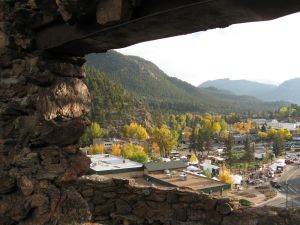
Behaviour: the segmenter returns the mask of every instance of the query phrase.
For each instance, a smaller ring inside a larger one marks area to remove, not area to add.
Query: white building
[[[142,177],[144,173],[144,168],[143,164],[120,157],[115,156],[108,154],[100,154],[96,155],[89,155],[91,162],[90,167],[93,172],[93,173],[110,177],[122,177],[129,178]]]
[[[277,120],[273,120],[268,122],[267,123],[267,127],[270,127],[276,129],[280,129],[284,128],[282,129],[292,130],[296,130],[297,128],[297,123],[286,123],[278,122]]]
[[[260,119],[252,119],[252,123],[253,122],[261,126],[267,123],[267,120],[262,118]]]
[[[204,164],[200,164],[200,167],[203,171],[208,170],[211,174],[214,169],[215,171],[218,170],[219,172],[220,168],[221,167],[217,166],[211,164],[203,163]]]
[[[105,150],[109,150],[111,149],[113,144],[120,144],[121,142],[121,140],[120,139],[112,138],[97,138],[93,139],[93,145],[97,144],[104,145]]]

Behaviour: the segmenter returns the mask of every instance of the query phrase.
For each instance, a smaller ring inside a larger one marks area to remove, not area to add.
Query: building
[[[267,122],[267,120],[262,118],[258,118],[260,119],[252,119],[252,122],[256,123],[257,125],[262,126],[266,124]]]
[[[87,146],[79,149],[86,155],[88,154],[89,147]]]
[[[209,163],[203,163],[199,165],[201,166],[200,167],[203,171],[208,170],[210,173],[219,174],[220,168],[219,166],[213,165]]]
[[[182,170],[186,169],[188,165],[187,162],[183,161],[171,161],[167,162],[152,162],[146,163],[144,164],[145,170],[145,174],[156,173],[164,172],[166,170]]]
[[[266,157],[266,152],[261,150],[256,150],[254,153],[254,158],[257,159],[261,160],[262,159]]]
[[[115,156],[107,154],[101,154],[97,155],[90,155],[91,162],[90,169],[92,170],[89,172],[93,174],[104,175],[108,177],[119,177],[130,178],[143,177],[144,173],[144,168],[143,164],[120,157]]]
[[[111,150],[113,144],[120,144],[124,143],[119,139],[113,138],[97,138],[93,139],[93,145],[98,144],[103,145],[106,151]]]
[[[286,129],[292,131],[297,129],[297,123],[287,123],[279,122],[276,120],[272,120],[268,122],[267,123],[267,127],[270,127],[276,129]]]
[[[153,163],[145,164],[145,170],[148,170],[145,172],[144,179],[150,184],[159,186],[170,187],[186,187],[190,188],[194,190],[216,195],[225,195],[226,191],[230,189],[230,184],[228,184],[212,179],[187,171],[187,164],[183,162],[179,161],[174,161],[166,163]]]

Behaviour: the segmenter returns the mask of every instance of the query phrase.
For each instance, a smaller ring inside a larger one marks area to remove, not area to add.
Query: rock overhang
[[[171,1],[159,0],[145,1],[147,0],[138,0],[132,1],[128,0],[98,1],[93,0],[90,5],[95,6],[84,9],[85,1],[79,0],[73,0],[73,8],[67,4],[68,0],[59,0],[59,9],[60,15],[57,15],[55,20],[39,25],[36,31],[36,38],[37,48],[43,50],[49,50],[53,52],[81,56],[89,53],[104,52],[110,49],[120,48],[146,41],[191,33],[216,28],[222,28],[234,24],[239,23],[270,20],[300,11],[300,1],[294,0],[204,0]],[[75,11],[76,5],[79,9]]]

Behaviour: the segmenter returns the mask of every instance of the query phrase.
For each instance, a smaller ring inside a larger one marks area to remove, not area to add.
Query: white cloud
[[[296,77],[300,77],[300,13],[271,21],[240,24],[235,25],[222,29],[215,29],[203,32],[142,43],[118,50],[122,54],[136,55],[151,61],[157,65],[170,76],[175,76],[192,84],[197,85],[205,81],[227,77],[233,79],[245,79],[269,82],[277,84],[285,80]]]

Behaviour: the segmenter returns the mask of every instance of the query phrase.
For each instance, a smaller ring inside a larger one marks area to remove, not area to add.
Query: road
[[[286,203],[289,209],[290,208],[300,208],[300,165],[292,165],[294,166],[289,165],[286,170],[278,180],[278,181],[281,185],[281,189],[277,189],[278,191],[278,195],[274,198],[264,203],[260,204],[259,205],[259,206],[266,205],[280,207],[286,207]]]

